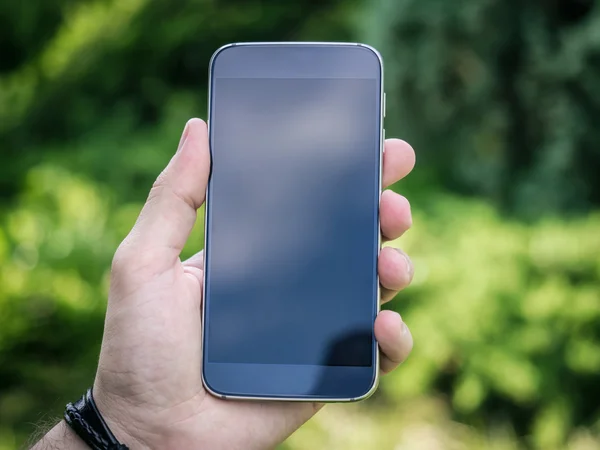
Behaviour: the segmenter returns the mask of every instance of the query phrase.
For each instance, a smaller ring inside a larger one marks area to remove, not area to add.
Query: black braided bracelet
[[[65,409],[64,418],[69,427],[93,450],[129,450],[127,446],[118,441],[102,417],[94,401],[91,388],[76,402],[67,404]]]

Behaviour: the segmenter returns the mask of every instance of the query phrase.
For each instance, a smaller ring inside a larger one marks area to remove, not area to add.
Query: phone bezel
[[[204,280],[202,288],[203,298],[201,312],[201,317],[203,329],[201,334],[202,358],[202,382],[206,390],[213,396],[224,399],[247,400],[257,400],[311,402],[317,401],[326,403],[359,401],[370,397],[378,388],[380,372],[379,367],[380,357],[377,345],[374,354],[374,365],[364,367],[373,372],[371,385],[366,392],[358,395],[339,397],[326,397],[306,395],[280,395],[272,396],[229,393],[221,392],[211,387],[205,376],[207,365],[206,356],[204,350],[205,345],[206,315],[205,307],[206,291],[206,271],[204,271]],[[208,120],[209,139],[211,143],[212,130],[210,124],[212,109],[214,63],[217,57],[224,51],[233,47],[244,46],[296,46],[361,47],[370,51],[377,57],[380,77],[379,107],[380,111],[379,126],[379,182],[378,193],[381,200],[383,157],[385,132],[383,124],[385,113],[385,99],[383,73],[383,63],[382,58],[378,51],[369,45],[359,43],[327,42],[250,42],[246,43],[233,43],[225,45],[216,50],[209,63]],[[209,181],[205,195],[207,204],[205,208],[204,219],[204,248],[206,248],[208,237],[207,226],[210,183]],[[377,275],[376,312],[380,312],[381,300],[381,292],[378,273]],[[382,237],[379,231],[378,235],[377,254],[381,252]],[[308,366],[286,366],[293,373],[294,367],[310,367]],[[346,370],[353,368],[346,366],[340,366],[339,371]],[[380,231],[380,218],[377,213],[377,226]],[[206,252],[204,252],[204,267],[206,267]],[[255,364],[242,364],[249,368]],[[331,371],[331,366],[313,366],[317,367],[327,367]],[[274,367],[283,368],[283,365],[273,365]],[[228,364],[226,363],[208,363],[212,364]]]

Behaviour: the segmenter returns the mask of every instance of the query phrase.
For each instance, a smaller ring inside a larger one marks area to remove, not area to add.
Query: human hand
[[[180,254],[196,219],[196,211],[203,203],[209,174],[210,160],[206,123],[193,118],[186,126],[177,152],[155,183],[135,225],[115,254],[102,348],[94,388],[94,398],[105,419],[119,440],[132,448],[188,449],[205,448],[213,450],[256,449],[271,448],[281,442],[320,409],[321,404],[298,402],[246,402],[218,399],[206,393],[201,380],[201,303],[203,260],[201,253],[181,263]],[[381,311],[375,322],[375,335],[381,349],[381,372],[389,372],[407,357],[412,347],[412,336],[398,314],[391,311]],[[391,300],[398,291],[410,283],[413,271],[411,263],[404,254],[394,248],[382,248],[378,264],[383,302]],[[385,239],[396,239],[411,226],[410,206],[405,198],[391,191],[384,191],[381,198],[380,209],[381,229]],[[415,157],[412,148],[401,140],[388,139],[385,144],[383,167],[383,186],[388,186],[407,175],[414,166]]]

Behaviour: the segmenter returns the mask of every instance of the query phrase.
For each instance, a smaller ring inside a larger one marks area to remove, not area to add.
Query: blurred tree
[[[344,12],[352,2],[304,0],[290,3],[276,0],[257,1],[161,0],[103,0],[79,2],[54,0],[48,3],[5,2],[0,10],[5,21],[15,24],[3,28],[0,37],[7,51],[4,73],[0,72],[0,146],[3,158],[11,161],[10,168],[0,164],[0,196],[13,196],[24,173],[39,157],[37,145],[73,139],[95,128],[106,118],[118,118],[134,128],[155,124],[162,116],[165,105],[174,92],[185,92],[197,102],[194,114],[204,116],[209,58],[219,46],[235,41],[301,40],[309,32],[314,39],[331,39],[344,40],[350,38],[350,28]],[[39,25],[35,32],[30,29]]]
[[[450,2],[439,0],[375,0],[366,33],[370,40],[381,48],[386,64],[386,81],[390,114],[389,130],[405,136],[419,148],[420,162],[431,170],[444,187],[466,194],[484,195],[505,209],[529,218],[535,218],[544,213],[563,213],[582,212],[600,204],[600,125],[600,10],[598,3],[591,0],[550,0],[527,2],[516,0],[465,0]]]
[[[0,58],[0,73],[9,72],[16,69],[21,65],[34,58],[43,48],[59,27],[63,19],[63,10],[76,2],[76,0],[49,0],[38,3],[34,8],[30,3],[22,2],[0,2],[0,49],[2,49],[2,58]]]
[[[208,59],[217,47],[231,41],[270,40],[358,40],[354,25],[362,26],[364,40],[381,49],[385,59],[388,100],[387,131],[408,138],[418,150],[419,168],[401,188],[410,188],[417,226],[402,242],[418,265],[415,284],[397,305],[416,335],[415,353],[402,369],[383,382],[381,391],[368,407],[407,404],[441,393],[456,417],[487,430],[499,421],[509,423],[530,447],[554,449],[582,430],[591,435],[599,422],[600,328],[599,215],[583,213],[600,205],[600,127],[595,124],[600,110],[600,7],[590,0],[455,0],[373,0],[362,5],[355,0],[249,0],[48,0],[41,2],[0,2],[0,367],[0,450],[17,448],[44,410],[59,414],[64,402],[79,394],[93,377],[101,333],[110,256],[133,222],[152,180],[170,157],[186,117],[205,115]],[[351,423],[367,427],[352,434],[339,424],[350,417],[341,414],[333,428],[326,423],[312,437],[310,449],[331,441],[333,430],[346,430],[351,437],[337,442],[373,442],[376,448],[401,445],[396,416],[369,421],[360,416]],[[439,448],[506,448],[522,448],[521,442],[496,446],[462,429],[458,433],[440,430]],[[545,219],[529,224],[506,220],[486,202],[531,219],[543,213],[582,213],[579,219]],[[486,197],[484,203],[440,194],[440,189]],[[198,226],[185,254],[198,250],[203,234]],[[384,422],[389,433],[374,442],[373,431]],[[570,449],[598,448],[596,439]]]

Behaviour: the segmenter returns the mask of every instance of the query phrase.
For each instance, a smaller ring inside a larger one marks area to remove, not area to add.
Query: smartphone
[[[383,65],[380,55],[370,46],[352,43],[281,43],[235,43],[217,49],[210,62],[209,114],[209,136],[212,165],[206,196],[203,302],[203,382],[209,393],[222,398],[330,402],[355,401],[365,398],[375,391],[378,380],[378,348],[373,329],[380,298],[377,264],[381,241],[379,214],[384,129]]]

